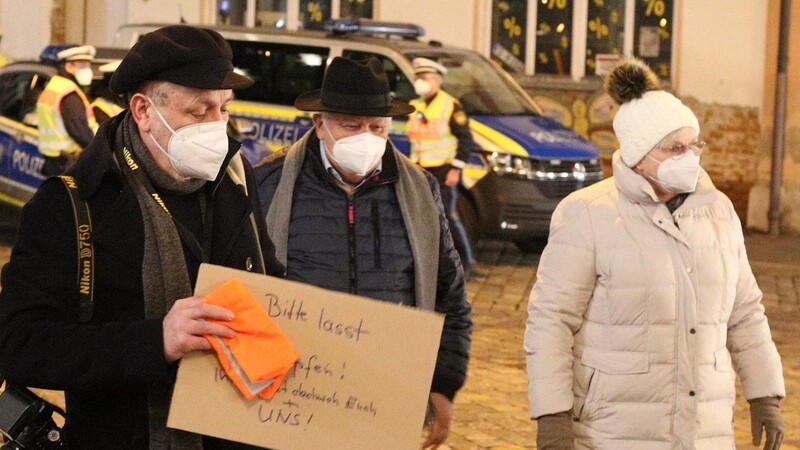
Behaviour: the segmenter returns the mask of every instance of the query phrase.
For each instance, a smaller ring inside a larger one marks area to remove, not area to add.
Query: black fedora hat
[[[410,114],[416,109],[407,103],[396,99],[391,95],[388,80],[383,66],[377,58],[371,58],[365,63],[360,63],[351,59],[342,57],[335,57],[325,72],[321,89],[313,90],[299,96],[295,101],[295,107],[302,111],[325,112],[334,112],[353,115],[388,117]]]
[[[231,48],[227,41],[216,31],[184,25],[172,25],[147,33],[134,45],[121,62],[110,81],[109,89],[115,94],[122,94],[136,90],[142,82],[158,80],[171,82],[183,86],[201,89],[236,89],[248,87],[253,84],[253,80],[245,76],[235,73],[233,69]]]

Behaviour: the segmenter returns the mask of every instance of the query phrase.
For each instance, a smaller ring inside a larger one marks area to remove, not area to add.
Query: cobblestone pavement
[[[513,245],[499,242],[483,242],[477,248],[478,272],[468,283],[469,299],[474,309],[475,332],[473,338],[472,356],[467,383],[457,397],[450,439],[442,449],[483,449],[506,450],[535,448],[535,422],[528,418],[526,375],[522,344],[528,295],[534,282],[538,258],[537,254],[520,252]],[[752,265],[762,290],[775,341],[782,356],[788,394],[782,405],[787,424],[788,432],[782,448],[786,450],[800,450],[800,339],[800,261],[800,237],[777,239],[755,234],[746,238]],[[735,423],[738,449],[754,448],[750,442],[749,417],[746,401],[740,396],[737,400]],[[8,260],[10,250],[0,234],[0,265]],[[61,401],[59,393],[46,393],[47,397],[57,402]]]

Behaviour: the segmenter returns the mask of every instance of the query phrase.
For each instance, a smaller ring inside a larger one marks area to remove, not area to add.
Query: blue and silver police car
[[[412,58],[427,57],[449,68],[442,88],[459,99],[470,118],[470,126],[479,149],[472,156],[462,178],[459,212],[472,238],[484,237],[511,240],[524,248],[535,248],[548,233],[551,214],[560,200],[573,191],[602,179],[603,174],[596,147],[570,129],[547,117],[521,87],[497,65],[476,52],[421,39],[425,32],[417,25],[345,19],[326,23],[327,31],[256,29],[240,27],[215,27],[232,45],[235,70],[254,79],[253,87],[238,91],[230,110],[240,129],[245,156],[254,164],[272,152],[294,142],[313,126],[310,115],[295,109],[292,104],[299,95],[321,86],[324,70],[334,56],[357,58],[375,57],[382,61],[395,97],[408,100],[414,97]],[[117,47],[129,48],[144,34],[165,24],[124,25],[117,32],[113,41]],[[395,119],[390,137],[401,151],[409,152],[405,120]]]

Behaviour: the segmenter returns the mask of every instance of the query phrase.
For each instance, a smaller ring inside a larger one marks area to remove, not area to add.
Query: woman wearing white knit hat
[[[621,147],[613,156],[613,177],[581,190],[563,200],[552,217],[549,242],[542,255],[528,307],[529,314],[524,342],[527,357],[531,417],[538,419],[538,449],[734,449],[733,414],[736,373],[739,377],[750,406],[754,444],[759,445],[764,436],[765,449],[779,449],[785,428],[778,402],[786,395],[780,357],[773,342],[758,288],[746,255],[740,222],[729,199],[717,189],[698,162],[705,144],[700,140],[698,119],[679,99],[659,88],[657,78],[643,62],[629,59],[616,68],[606,80],[606,90],[620,105],[613,126]]]

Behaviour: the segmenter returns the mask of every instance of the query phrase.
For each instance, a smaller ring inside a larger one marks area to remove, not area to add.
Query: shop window
[[[373,19],[373,0],[340,0],[340,18],[358,18]]]
[[[492,58],[509,72],[521,74],[525,72],[525,60],[526,48],[528,0],[493,0],[492,9],[491,52]]]
[[[218,0],[217,17],[218,24],[225,25],[245,25],[247,5],[247,0]]]
[[[331,18],[331,0],[300,0],[300,17],[299,19],[300,27],[304,29],[315,30],[324,30],[323,25],[325,21]]]
[[[662,79],[669,79],[671,70],[674,0],[492,0],[492,13],[490,55],[510,73],[546,74],[576,78],[601,76],[625,55],[633,55],[646,61]],[[528,28],[528,22],[536,24]]]
[[[286,28],[286,20],[287,0],[256,0],[256,6],[255,27],[281,28]]]
[[[634,53],[652,68],[660,78],[666,79],[670,77],[671,69],[671,44],[673,12],[673,1],[657,0],[639,0],[636,4],[635,15],[634,46]]]
[[[286,28],[286,22],[287,0],[256,0],[255,5],[255,10],[250,13],[254,13],[254,22],[249,22],[248,21],[248,0],[219,0],[217,3],[217,23],[223,25],[235,25],[242,26],[246,25],[259,27],[280,28]],[[253,20],[253,16],[251,14],[251,21]]]
[[[571,70],[572,34],[573,0],[541,0],[537,12],[535,73],[542,74],[569,75]]]
[[[612,64],[623,54],[624,36],[625,0],[590,0],[588,5],[586,39],[586,51],[585,72],[586,76],[602,75],[607,67],[608,63]]]

